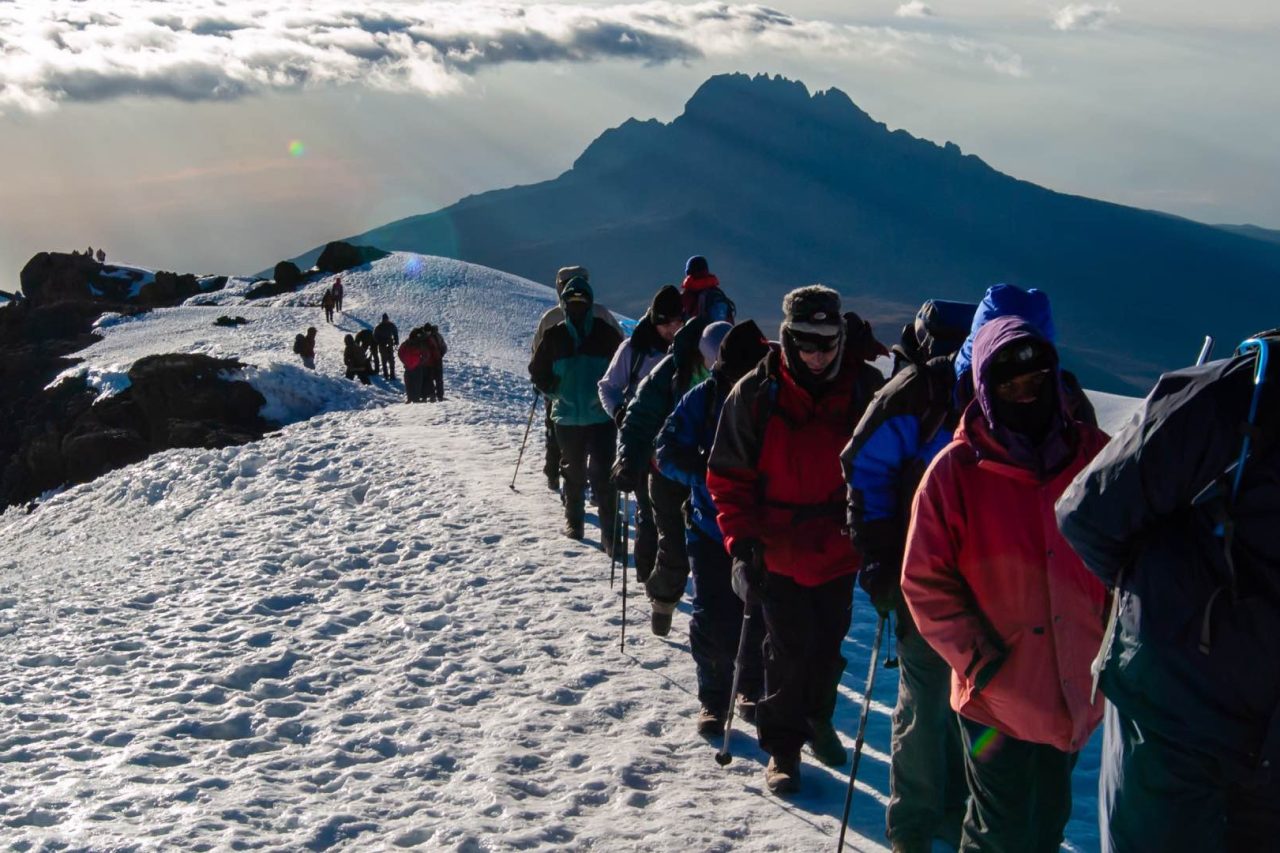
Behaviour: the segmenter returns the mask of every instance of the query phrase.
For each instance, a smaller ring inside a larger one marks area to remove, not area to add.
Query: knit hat
[[[662,325],[671,321],[681,319],[683,310],[682,299],[679,289],[671,285],[665,285],[654,296],[649,311],[651,321],[656,325]]]
[[[829,337],[841,334],[843,327],[840,296],[836,291],[822,285],[811,285],[791,291],[783,299],[783,331]]]
[[[730,381],[735,382],[757,365],[770,351],[769,343],[759,328],[753,320],[747,320],[728,331],[721,343],[716,365]]]
[[[562,291],[567,283],[576,277],[580,277],[589,282],[589,272],[584,266],[567,266],[559,269],[556,275],[555,283],[558,295]]]
[[[704,256],[696,255],[689,258],[686,263],[685,272],[685,276],[697,276],[709,274],[709,264]]]
[[[709,367],[715,364],[719,357],[720,348],[724,339],[733,328],[732,324],[722,321],[709,324],[703,331],[698,345],[705,364]]]

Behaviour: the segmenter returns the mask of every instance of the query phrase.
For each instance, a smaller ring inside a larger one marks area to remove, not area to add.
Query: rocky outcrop
[[[37,305],[71,301],[85,301],[97,303],[127,303],[153,307],[174,305],[200,293],[221,289],[227,283],[225,277],[207,279],[203,287],[195,275],[161,271],[152,274],[143,270],[100,263],[86,255],[43,252],[34,256],[24,267],[20,274],[21,289],[26,298]]]
[[[388,253],[376,248],[365,246],[358,246],[340,241],[327,243],[316,262],[316,268],[325,273],[333,273],[340,272],[384,258]]]
[[[107,472],[141,460],[158,451],[180,447],[222,447],[257,440],[272,426],[257,414],[266,401],[249,383],[234,378],[244,365],[233,359],[218,359],[198,354],[165,354],[140,359],[129,371],[130,387],[95,406],[95,393],[79,378],[65,381],[42,393],[27,418],[15,425],[23,437],[0,476],[0,500],[5,504],[28,502],[51,488],[90,481]]]

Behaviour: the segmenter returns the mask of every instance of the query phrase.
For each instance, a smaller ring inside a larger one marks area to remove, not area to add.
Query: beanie
[[[586,278],[582,276],[574,276],[565,283],[561,295],[561,301],[566,304],[579,301],[589,303],[593,302],[593,297],[591,289]]]
[[[704,256],[696,255],[689,258],[686,263],[685,272],[685,276],[699,276],[708,274],[709,270],[709,264]]]
[[[722,342],[733,327],[732,324],[722,321],[717,321],[706,326],[702,333],[699,344],[699,349],[704,360],[704,364],[709,367],[715,364],[719,357],[719,353]]]
[[[671,285],[665,285],[655,294],[649,310],[650,318],[655,325],[662,325],[673,320],[681,319],[683,310],[682,299],[679,289]]]
[[[757,365],[770,351],[769,343],[762,332],[753,320],[747,320],[735,326],[726,334],[720,345],[717,366],[731,382],[735,382]]]

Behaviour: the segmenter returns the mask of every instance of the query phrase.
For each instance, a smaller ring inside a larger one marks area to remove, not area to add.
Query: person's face
[[[839,336],[821,337],[796,337],[792,339],[802,361],[807,369],[814,374],[820,374],[828,369],[836,357],[838,350]]]
[[[1007,403],[1029,403],[1035,401],[1043,393],[1051,372],[1048,368],[1020,375],[994,386],[997,399]]]
[[[575,322],[580,322],[585,317],[588,307],[588,303],[583,300],[575,300],[568,301],[565,309],[568,316]]]
[[[655,324],[655,328],[660,337],[667,343],[671,343],[675,335],[683,325],[683,320],[678,318],[669,321],[663,324]]]

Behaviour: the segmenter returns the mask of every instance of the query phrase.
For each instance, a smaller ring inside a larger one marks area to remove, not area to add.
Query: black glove
[[[622,460],[617,460],[611,470],[610,482],[620,492],[634,493],[636,489],[638,479],[633,471],[623,464]]]
[[[751,603],[761,595],[767,578],[764,559],[764,545],[760,540],[752,538],[735,539],[729,552],[733,558],[731,573],[731,585],[736,595],[745,603]]]
[[[862,567],[858,577],[859,584],[868,595],[879,616],[887,616],[893,613],[901,601],[900,584],[900,574],[895,565],[890,563],[870,562]]]

